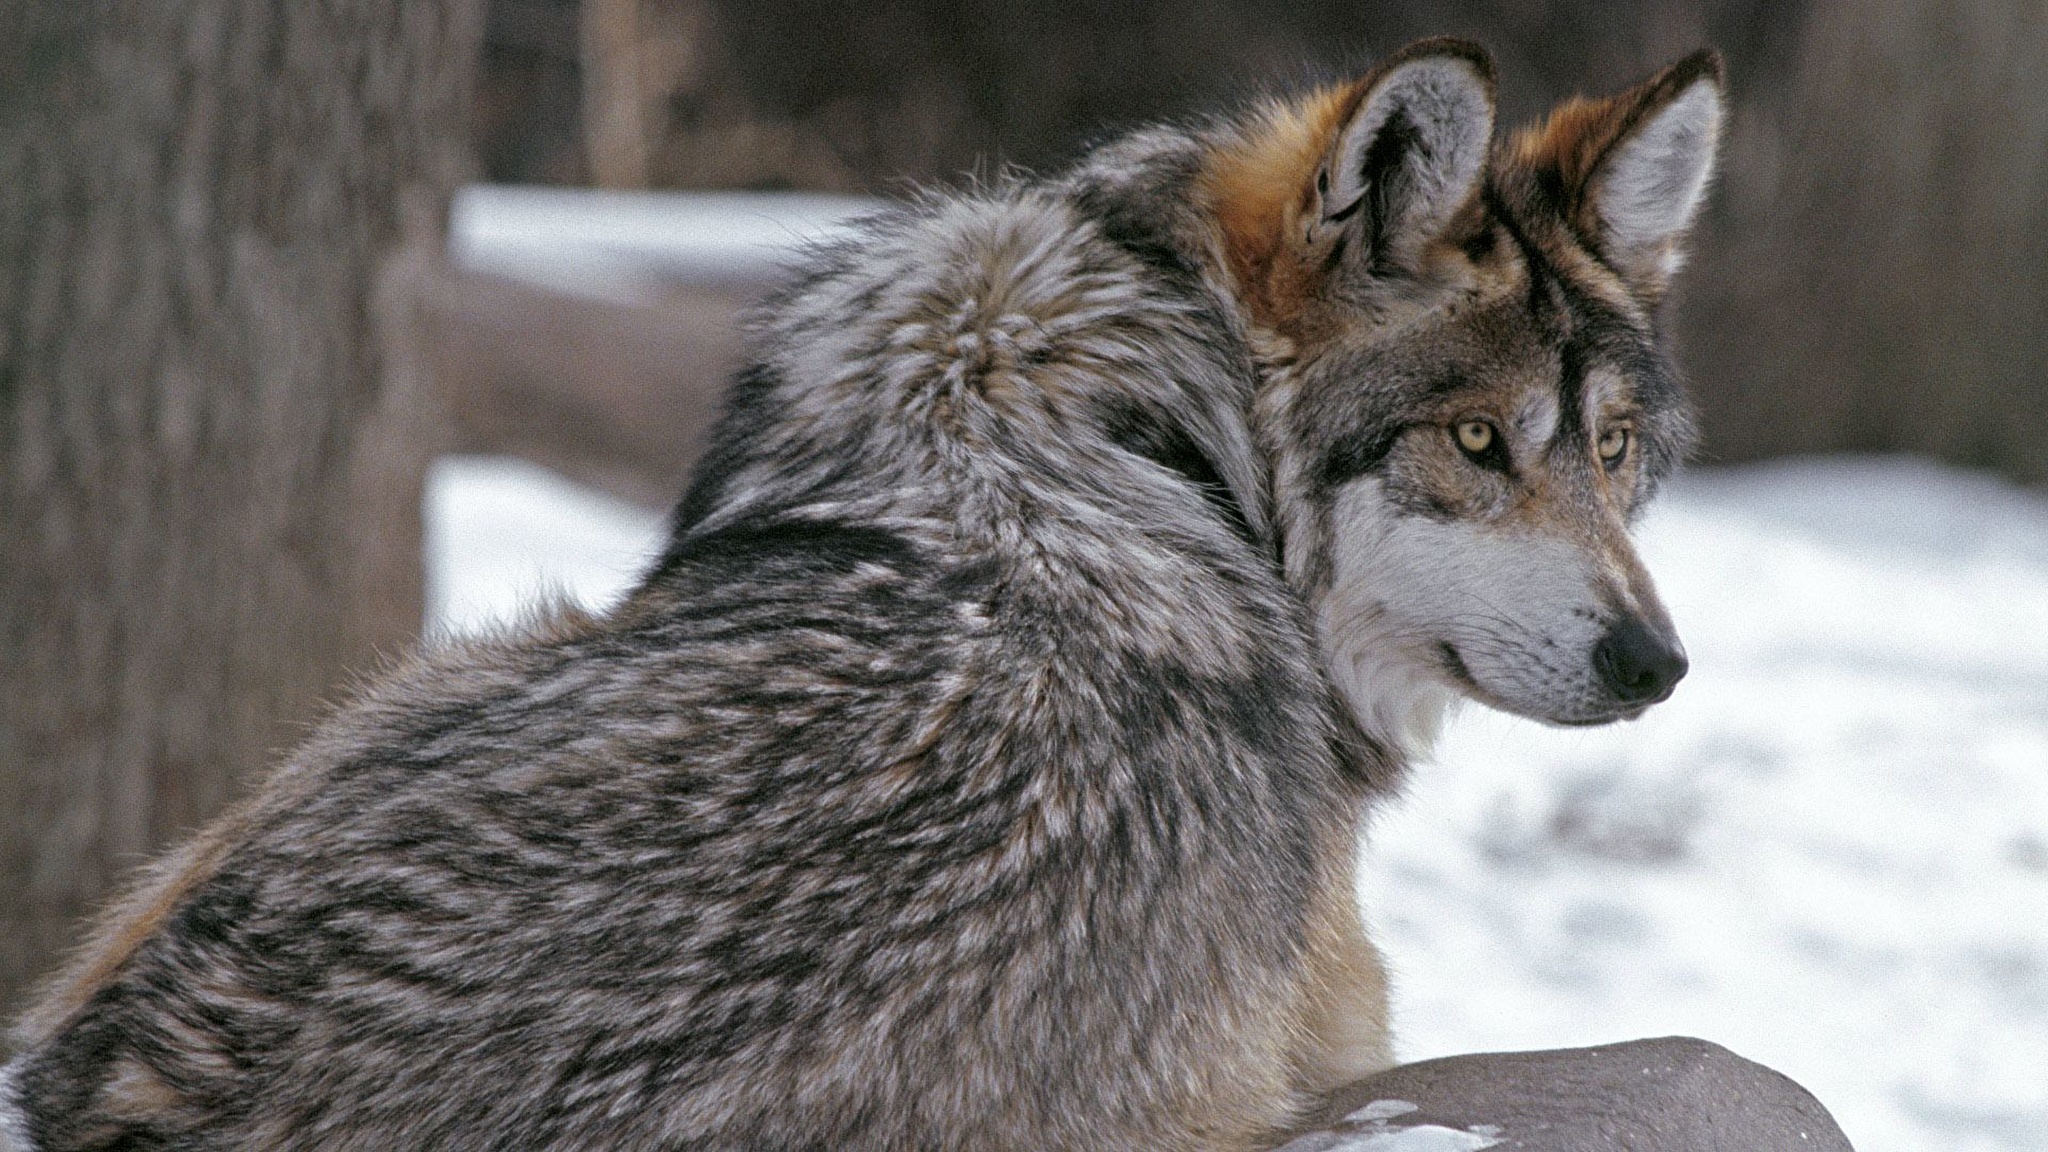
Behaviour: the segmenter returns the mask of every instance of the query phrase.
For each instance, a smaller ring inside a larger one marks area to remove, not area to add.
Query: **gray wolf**
[[[1458,696],[1563,725],[1631,718],[1672,691],[1685,659],[1626,528],[1686,448],[1687,410],[1655,318],[1712,166],[1723,101],[1718,59],[1700,53],[1613,99],[1576,101],[1496,146],[1492,64],[1471,43],[1413,44],[1357,79],[1186,128],[1147,128],[1097,148],[1068,173],[919,198],[810,256],[803,274],[760,313],[745,370],[657,565],[622,606],[596,619],[563,610],[513,636],[428,649],[342,707],[248,803],[153,867],[19,1026],[8,1120],[30,1148],[1248,1149],[1272,1144],[1329,1090],[1390,1063],[1383,974],[1357,910],[1352,879],[1361,823]]]

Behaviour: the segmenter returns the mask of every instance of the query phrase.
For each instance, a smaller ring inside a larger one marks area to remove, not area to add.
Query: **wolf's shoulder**
[[[857,344],[866,352],[929,357],[938,362],[959,351],[971,369],[978,353],[1047,353],[1065,338],[1157,321],[1184,312],[1191,301],[1187,276],[1168,274],[1193,267],[1172,251],[1172,230],[1165,200],[1126,180],[1083,171],[1057,180],[1011,180],[975,190],[925,194],[861,220],[844,237],[806,250],[790,283],[756,311],[755,326],[761,351],[772,360],[811,350],[830,355]],[[960,339],[971,334],[985,337],[961,347]]]
[[[965,529],[1032,518],[1051,507],[1103,521],[1169,522],[1193,492],[1230,497],[1229,518],[1256,537],[1263,528],[1257,462],[1235,416],[1249,403],[1256,371],[1238,317],[1197,256],[1205,241],[1186,204],[1197,167],[1181,137],[1169,136],[1141,148],[1125,140],[1055,178],[1002,180],[983,187],[922,195],[878,213],[803,254],[787,285],[757,308],[749,327],[749,354],[675,521],[679,532],[729,523],[736,517],[826,500],[860,518],[904,514],[951,522]],[[1179,489],[1160,489],[1162,463]]]

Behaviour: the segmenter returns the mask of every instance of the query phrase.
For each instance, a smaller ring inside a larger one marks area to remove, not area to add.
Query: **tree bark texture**
[[[2048,0],[1829,0],[1814,5],[1774,93],[1737,94],[1721,188],[1710,203],[1712,240],[1680,278],[1682,359],[1695,370],[1711,458],[1740,459],[1821,451],[1910,452],[2002,471],[2027,483],[2048,484],[2048,86]]]
[[[439,252],[447,198],[466,164],[463,144],[479,23],[474,0],[132,0],[0,0],[0,1014],[18,1009],[27,986],[78,935],[79,921],[144,855],[213,815],[345,686],[415,636],[421,616],[420,494],[439,419],[410,346],[412,271]]]

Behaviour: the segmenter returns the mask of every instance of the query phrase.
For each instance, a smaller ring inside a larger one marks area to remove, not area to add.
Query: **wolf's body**
[[[1712,153],[1712,130],[1636,172],[1620,160],[1719,78],[1705,56],[1485,160],[1491,133],[1491,70],[1471,46],[1439,41],[1408,50],[1364,80],[1213,128],[1145,131],[1099,150],[1068,176],[908,205],[826,252],[761,317],[757,349],[656,569],[622,607],[596,620],[565,613],[514,638],[431,650],[342,710],[240,811],[162,863],[20,1027],[10,1120],[34,1148],[1248,1149],[1271,1143],[1325,1091],[1390,1063],[1382,972],[1355,909],[1352,864],[1365,805],[1395,783],[1418,731],[1457,692],[1562,723],[1630,716],[1667,692],[1683,665],[1622,527],[1678,453],[1684,417],[1649,318]],[[1624,246],[1598,195],[1619,173],[1664,180],[1674,222]],[[1632,454],[1603,461],[1615,427]]]

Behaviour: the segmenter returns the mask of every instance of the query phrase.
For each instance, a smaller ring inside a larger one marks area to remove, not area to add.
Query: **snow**
[[[1581,1045],[1682,1032],[1711,1039],[1793,1076],[1827,1104],[1861,1152],[2018,1152],[2048,1147],[2048,497],[1914,460],[1846,459],[1698,471],[1675,484],[1646,521],[1639,539],[1690,650],[1693,671],[1673,699],[1633,725],[1563,732],[1470,708],[1373,828],[1360,886],[1395,975],[1397,1035],[1406,1060],[1465,1051]],[[435,468],[428,504],[435,630],[474,631],[548,587],[598,608],[623,591],[659,544],[661,517],[585,491],[528,464],[451,457]]]
[[[1500,1145],[1501,1139],[1472,1130],[1463,1131],[1432,1124],[1425,1124],[1409,1127],[1373,1127],[1361,1131],[1304,1136],[1285,1145],[1277,1152],[1474,1152]]]
[[[1395,1117],[1408,1114],[1419,1110],[1419,1105],[1407,1100],[1395,1099],[1375,1099],[1346,1115],[1343,1121],[1364,1124],[1386,1121]]]
[[[880,201],[825,194],[722,192],[658,193],[500,185],[471,185],[459,190],[451,209],[449,251],[454,263],[468,271],[489,273],[596,299],[631,302],[659,292],[665,285],[761,284],[776,277],[799,242],[829,240],[845,233],[849,221],[879,207]]]
[[[623,596],[653,559],[662,538],[664,518],[659,514],[567,480],[535,464],[511,457],[443,456],[431,465],[425,508],[427,636],[475,634],[518,621],[526,608],[563,597],[588,609],[601,610]]]
[[[1336,1131],[1315,1132],[1283,1145],[1277,1152],[1473,1152],[1500,1144],[1501,1128],[1491,1125],[1475,1125],[1463,1130],[1433,1124],[1389,1125],[1390,1120],[1420,1110],[1414,1102],[1396,1099],[1375,1100],[1345,1116]]]

